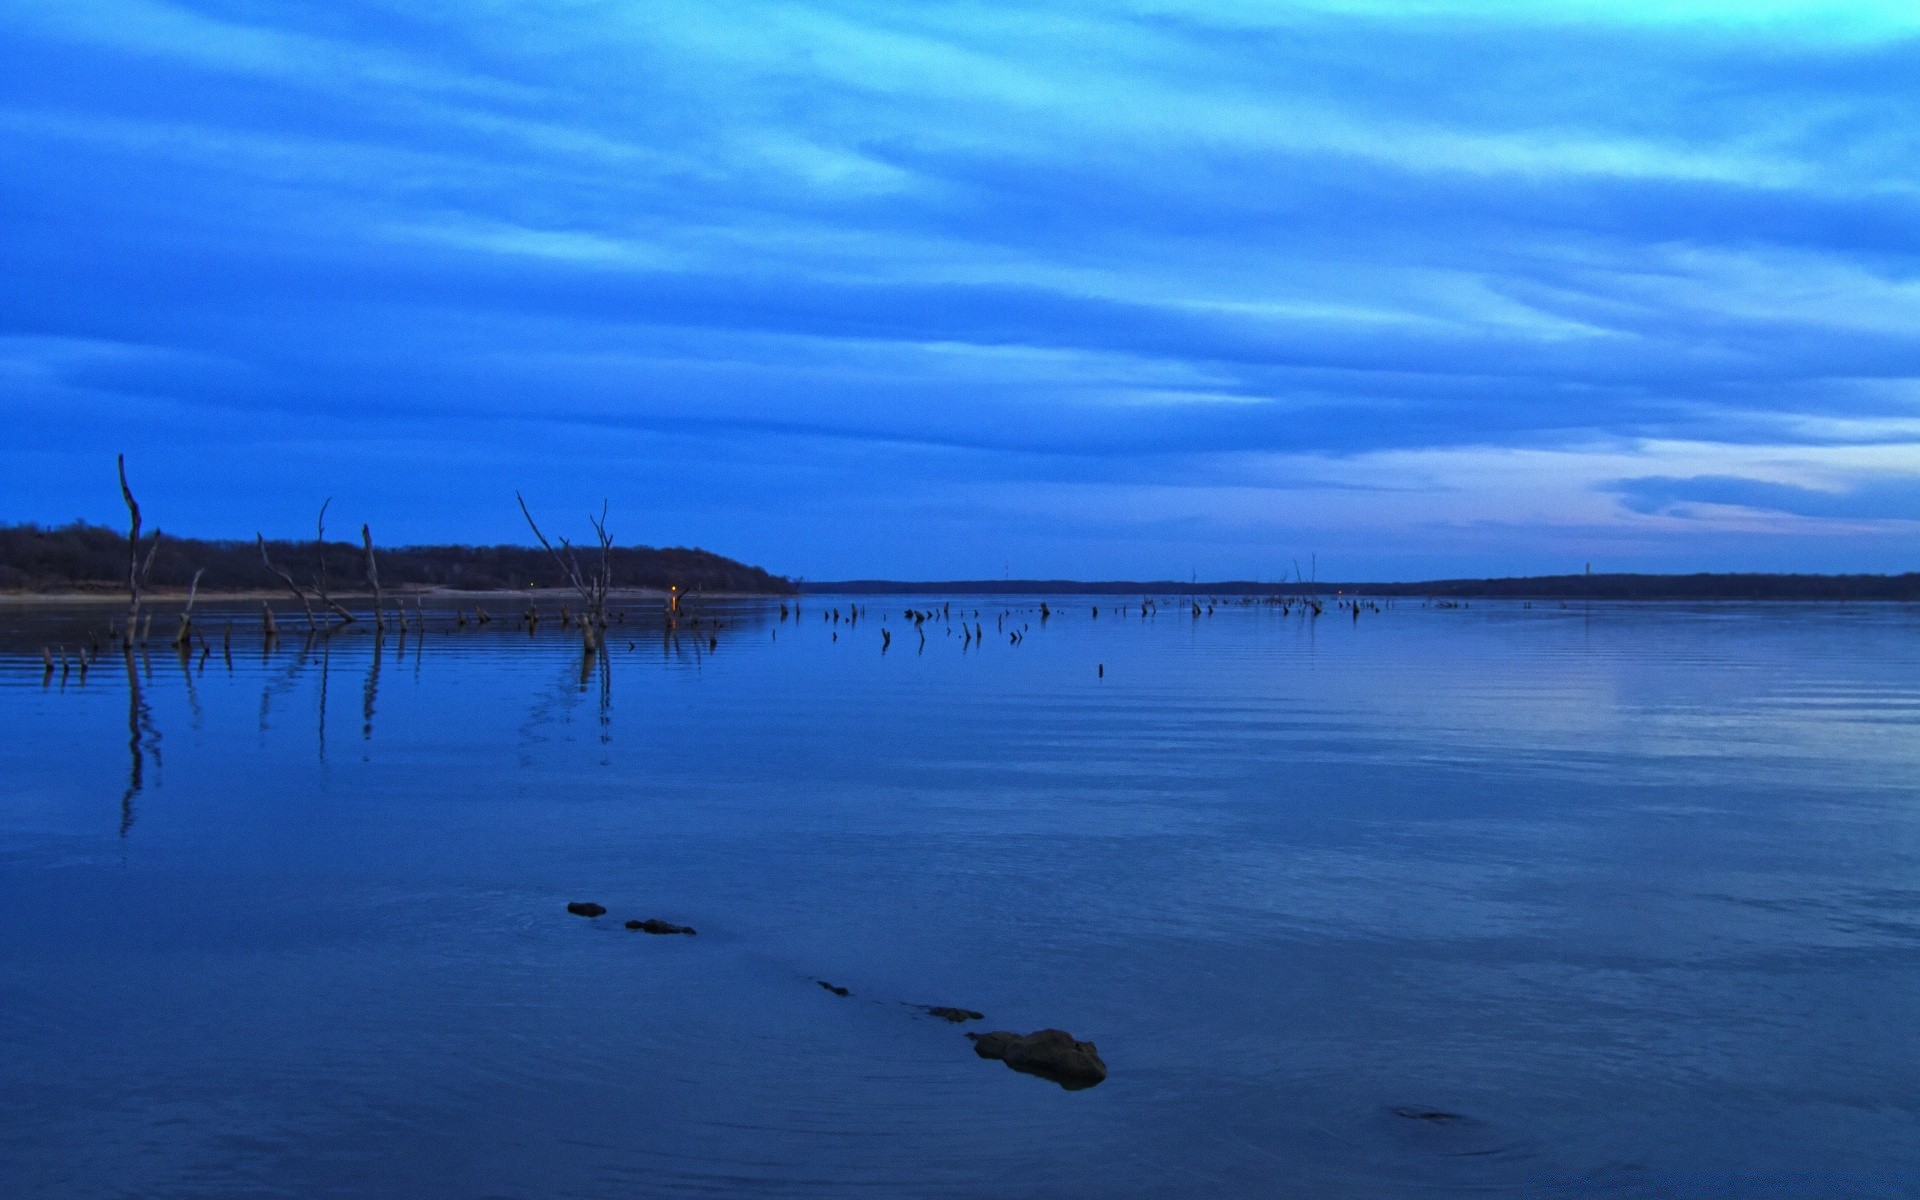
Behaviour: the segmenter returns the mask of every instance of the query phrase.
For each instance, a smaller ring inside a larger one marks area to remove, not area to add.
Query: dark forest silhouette
[[[22,524],[0,525],[0,589],[36,591],[77,590],[122,591],[127,586],[128,534],[123,530],[79,522],[56,527]],[[474,591],[569,586],[569,581],[549,551],[539,546],[433,545],[379,549],[379,576],[387,589],[442,588]],[[760,593],[787,593],[795,590],[791,580],[700,549],[610,546],[607,555],[613,589],[677,587],[684,591]],[[168,532],[155,549],[147,583],[154,588],[187,589],[199,571],[201,591],[280,591],[279,581],[265,569],[256,541],[180,538]],[[362,579],[366,553],[363,545],[346,541],[325,542],[325,570],[343,582]],[[266,547],[276,564],[297,563],[304,572],[319,566],[315,541],[267,540]]]

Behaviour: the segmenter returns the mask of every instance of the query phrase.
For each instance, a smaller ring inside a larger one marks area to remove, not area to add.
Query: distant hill
[[[1920,601],[1920,572],[1897,575],[1826,575],[1731,573],[1688,574],[1593,574],[1387,583],[1373,582],[1291,582],[1219,581],[1200,583],[1177,581],[986,580],[927,582],[868,580],[805,583],[805,592],[869,595],[1056,594],[1123,595],[1327,595],[1336,594],[1461,599],[1815,601]]]
[[[125,587],[128,549],[124,532],[85,522],[50,528],[30,524],[0,525],[0,590],[44,592],[67,590],[109,590]],[[387,589],[440,588],[476,591],[565,586],[566,581],[548,553],[537,546],[443,546],[375,547],[381,582]],[[785,594],[796,590],[791,580],[701,549],[617,547],[610,554],[614,586],[619,589],[679,587],[691,591]],[[266,570],[255,542],[179,538],[163,535],[149,581],[152,587],[185,589],[202,567],[201,589],[212,591],[273,590],[281,586]],[[363,552],[359,545],[329,541],[325,547],[325,565],[334,592],[364,591]],[[268,541],[275,564],[306,582],[320,563],[314,542]]]

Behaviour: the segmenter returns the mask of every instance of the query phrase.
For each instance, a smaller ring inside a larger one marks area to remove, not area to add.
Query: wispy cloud
[[[1910,69],[1920,23],[1910,6],[1797,0],[1733,4],[1167,0],[901,5],[724,0],[692,7],[512,0],[459,9],[360,1],[262,8],[180,0],[27,1],[1,15],[0,138],[8,186],[0,203],[0,332],[17,346],[143,347],[134,355],[35,352],[0,365],[0,413],[32,415],[30,490],[5,496],[11,513],[66,517],[92,493],[61,474],[94,441],[92,405],[275,446],[287,485],[317,490],[424,438],[446,441],[443,514],[473,509],[477,460],[652,504],[633,465],[690,472],[729,495],[727,525],[678,507],[721,543],[782,531],[781,565],[815,574],[961,570],[992,521],[934,522],[905,550],[848,515],[888,488],[988,514],[1032,509],[1022,544],[1082,574],[1143,569],[1115,559],[1116,530],[1137,519],[1147,558],[1168,545],[1154,507],[1179,494],[1180,528],[1236,574],[1313,536],[1300,482],[1326,489],[1323,529],[1385,572],[1450,544],[1488,569],[1524,569],[1558,539],[1597,537],[1645,560],[1746,553],[1764,567],[1851,545],[1860,564],[1899,564],[1920,404],[1920,291],[1911,231],[1920,221],[1920,92]],[[1253,516],[1277,487],[1300,520]],[[565,469],[539,448],[581,440]]]
[[[1920,524],[1920,476],[1867,480],[1847,489],[1827,490],[1737,476],[1700,476],[1677,478],[1656,476],[1619,480],[1611,487],[1633,511],[1696,518],[1706,516],[1710,508],[1727,507],[1834,520],[1898,521]]]

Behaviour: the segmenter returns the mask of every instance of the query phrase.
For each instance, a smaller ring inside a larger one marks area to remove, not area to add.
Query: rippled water
[[[9,1197],[931,1197],[1920,1196],[1920,610],[1890,606],[1397,607],[1354,619],[1222,604],[1210,616],[1082,599],[959,601],[919,639],[901,612],[927,600],[808,597],[797,621],[762,601],[709,606],[702,627],[663,640],[657,605],[632,607],[603,666],[561,630],[461,629],[434,613],[427,636],[262,642],[251,623],[183,662],[165,647],[42,681],[39,644],[81,641],[107,610],[0,609],[0,906],[0,1194]],[[916,1003],[979,1008],[992,1029],[1062,1028],[1097,1043],[1112,1077],[1074,1093],[973,1056],[960,1028],[924,1015]],[[628,933],[628,916],[690,923],[696,938]],[[598,921],[566,914],[573,899],[607,905]]]

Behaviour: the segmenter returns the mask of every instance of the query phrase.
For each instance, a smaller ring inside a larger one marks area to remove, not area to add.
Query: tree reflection
[[[150,709],[145,700],[139,668],[135,663],[134,650],[130,645],[122,651],[127,674],[129,703],[128,718],[130,760],[127,787],[122,795],[119,836],[126,837],[136,817],[135,800],[144,791],[146,759],[150,751],[156,767],[160,765],[159,736],[152,723]]]
[[[384,647],[384,632],[375,631],[370,666],[363,690],[363,741],[371,739]]]

